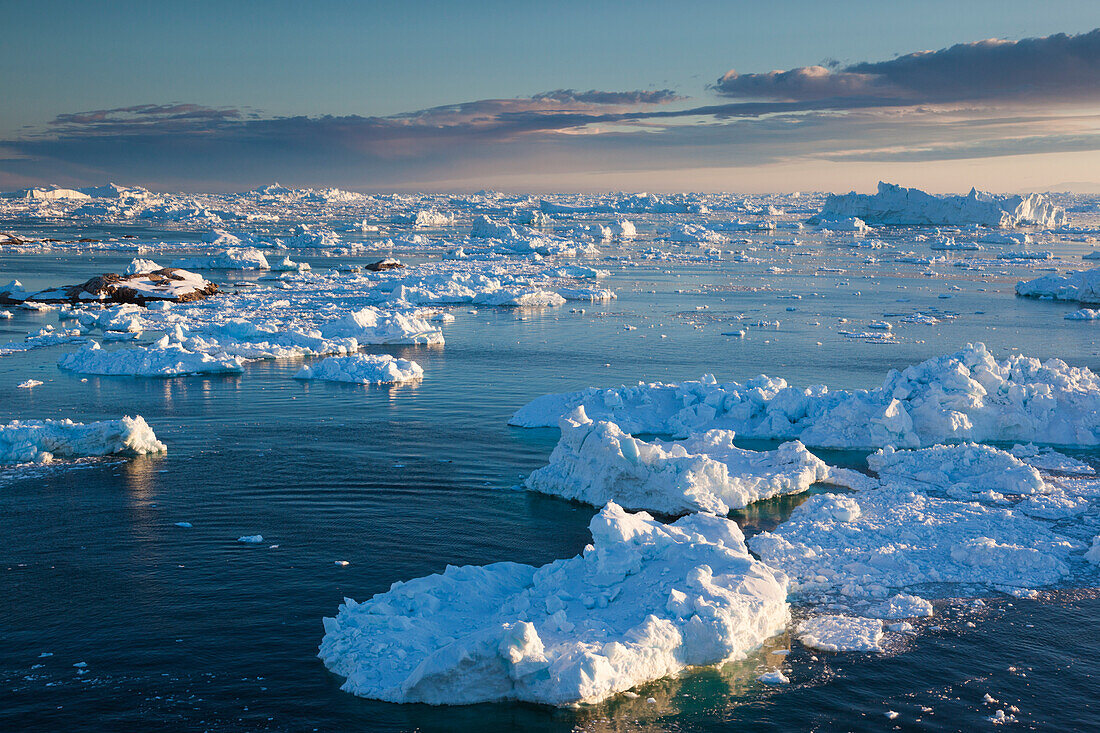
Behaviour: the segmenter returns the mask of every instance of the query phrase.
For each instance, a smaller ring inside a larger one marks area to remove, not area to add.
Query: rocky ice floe
[[[197,274],[177,268],[164,269],[123,274],[108,273],[94,277],[78,285],[57,287],[29,293],[16,280],[0,289],[0,304],[49,303],[128,303],[145,304],[158,301],[187,302],[204,299],[218,292],[218,284],[207,281]]]

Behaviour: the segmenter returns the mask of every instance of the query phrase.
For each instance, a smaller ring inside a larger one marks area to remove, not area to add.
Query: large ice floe
[[[743,508],[753,501],[804,491],[816,482],[849,483],[857,473],[829,467],[797,441],[785,443],[773,451],[744,450],[733,446],[734,432],[720,429],[696,434],[678,442],[644,441],[626,434],[613,422],[589,420],[581,406],[560,421],[562,436],[550,458],[549,465],[533,472],[524,483],[529,489],[601,506],[610,500],[629,509],[642,509],[670,514],[704,511],[725,515],[731,508]]]
[[[187,349],[182,343],[170,341],[169,337],[165,336],[153,346],[105,350],[96,342],[89,343],[76,352],[62,356],[57,363],[61,369],[81,374],[169,377],[190,374],[231,374],[243,372],[244,358],[225,355],[216,356]]]
[[[361,344],[441,344],[445,341],[442,332],[421,318],[400,313],[387,314],[375,308],[367,307],[325,323],[320,330],[324,338],[353,338]]]
[[[1091,270],[1070,272],[1063,274],[1050,274],[1028,281],[1017,282],[1016,294],[1021,296],[1093,304],[1100,303],[1100,267]]]
[[[854,610],[866,616],[885,618],[927,615],[912,597],[895,594],[910,593],[934,597],[1001,590],[1011,592],[1055,585],[1071,578],[1080,565],[1094,521],[1076,521],[1100,495],[1100,482],[1044,475],[1011,454],[989,446],[962,444],[909,451],[887,448],[868,457],[868,465],[879,473],[880,485],[850,494],[822,494],[811,497],[773,531],[754,535],[749,544],[764,562],[789,574],[791,595],[795,600]]]
[[[125,455],[140,455],[166,452],[166,446],[157,439],[152,429],[141,416],[127,417],[116,420],[109,420],[84,424],[66,420],[35,420],[15,421],[0,426],[0,464],[11,464],[35,462],[43,463],[55,460],[120,454]]]
[[[549,427],[580,405],[592,420],[614,421],[626,433],[664,434],[682,437],[712,429],[734,430],[739,437],[799,440],[807,446],[846,448],[913,447],[964,441],[987,442],[1007,441],[1090,446],[1100,444],[1100,378],[1088,368],[1071,367],[1059,359],[1041,360],[1014,354],[998,361],[983,344],[973,344],[946,356],[936,357],[900,371],[892,369],[881,386],[870,390],[830,390],[826,387],[792,388],[783,380],[762,376],[744,383],[720,383],[708,374],[698,381],[670,384],[656,383],[610,389],[591,389],[539,397],[515,413],[509,423],[524,427]]]
[[[820,213],[810,219],[811,224],[820,224],[857,217],[870,225],[939,226],[977,225],[992,227],[1013,227],[1031,225],[1046,227],[1058,227],[1066,222],[1066,212],[1041,194],[1002,196],[972,190],[966,196],[937,196],[917,189],[879,182],[877,193],[872,195],[852,193],[840,195],[830,195],[826,200]]]
[[[327,618],[319,655],[330,670],[346,678],[343,689],[361,696],[394,702],[464,704],[499,700],[520,700],[558,705],[595,702],[648,681],[671,675],[687,668],[743,658],[784,627],[788,617],[785,577],[749,555],[737,524],[709,514],[694,514],[666,525],[643,513],[631,514],[609,503],[590,522],[593,541],[580,556],[539,567],[503,562],[485,566],[448,567],[444,573],[398,583],[362,604],[346,599],[335,618]]]
[[[399,383],[417,380],[423,377],[423,368],[414,361],[396,358],[390,355],[384,355],[353,354],[355,355],[329,357],[318,363],[306,365],[295,375],[295,379],[345,382],[367,384]]]

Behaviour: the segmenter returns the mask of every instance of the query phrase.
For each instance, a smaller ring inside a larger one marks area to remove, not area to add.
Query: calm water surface
[[[932,628],[887,655],[818,655],[780,637],[747,662],[651,684],[640,697],[571,711],[507,703],[451,708],[381,703],[346,695],[316,657],[323,625],[345,596],[362,600],[400,580],[441,571],[448,565],[507,560],[539,564],[576,554],[586,545],[593,508],[515,489],[527,473],[546,462],[558,431],[508,428],[513,410],[542,393],[638,381],[691,379],[709,371],[722,379],[745,379],[764,372],[798,384],[825,383],[835,388],[875,387],[888,371],[981,340],[1000,356],[1011,348],[1100,370],[1095,325],[1063,321],[1068,305],[1018,300],[1010,294],[1016,278],[948,273],[952,280],[922,278],[920,269],[818,274],[815,262],[799,263],[793,273],[767,276],[740,264],[612,267],[617,302],[532,311],[456,308],[445,347],[374,348],[420,362],[426,377],[416,386],[372,387],[294,381],[299,362],[250,363],[242,377],[83,378],[56,370],[56,358],[76,346],[61,346],[0,358],[0,420],[68,417],[81,422],[141,413],[170,448],[165,456],[0,470],[0,728],[31,731],[170,730],[803,730],[988,730],[993,709],[1017,706],[1018,729],[1073,730],[1100,729],[1100,600],[1090,590],[1049,594],[1038,600],[990,598],[982,612],[959,614],[957,604],[944,604]],[[0,281],[16,277],[32,288],[120,269],[133,254],[0,255]],[[857,326],[887,313],[929,308],[956,313],[957,320],[899,330],[904,342],[885,346],[848,341],[835,333],[839,317]],[[20,310],[0,324],[0,342],[15,341],[57,318]],[[748,532],[774,525],[798,502],[770,502],[738,516]],[[754,680],[789,644],[792,686],[775,691]],[[745,340],[720,335],[756,320],[780,320],[778,329],[749,328]],[[234,541],[247,533],[264,535],[258,547]],[[46,383],[32,391],[15,387],[32,376]],[[859,465],[863,455],[826,456]],[[1100,455],[1077,453],[1100,466]]]

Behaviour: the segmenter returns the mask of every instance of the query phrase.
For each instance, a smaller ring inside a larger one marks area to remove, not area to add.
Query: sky
[[[1032,2],[968,0],[705,2],[387,2],[73,2],[0,0],[0,100],[0,190],[39,185],[82,186],[111,181],[161,190],[238,191],[275,181],[295,187],[338,187],[359,191],[713,191],[872,190],[881,179],[938,191],[1100,190],[1100,12],[1095,0]]]

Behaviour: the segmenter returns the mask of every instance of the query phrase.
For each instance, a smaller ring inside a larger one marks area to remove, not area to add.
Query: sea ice
[[[725,515],[731,508],[741,508],[756,500],[805,491],[815,482],[829,481],[830,469],[797,441],[781,445],[777,450],[760,452],[735,448],[732,431],[714,430],[678,442],[644,441],[626,434],[612,422],[589,420],[581,407],[560,421],[561,437],[546,466],[533,472],[524,483],[529,489],[601,506],[611,501],[630,509],[642,509],[670,514],[704,511]]]
[[[349,337],[354,338],[361,344],[444,344],[443,333],[423,319],[399,313],[388,314],[370,306],[326,323],[321,327],[321,333],[326,338],[334,338]]]
[[[247,247],[243,248],[229,248],[220,253],[209,256],[173,260],[172,267],[186,270],[207,269],[269,270],[271,267],[264,253],[255,248]]]
[[[141,416],[127,417],[117,420],[109,420],[84,424],[68,420],[16,421],[0,426],[0,464],[32,462],[49,462],[53,460],[114,454],[137,455],[166,452],[166,446],[158,440],[150,427]]]
[[[870,652],[881,651],[883,628],[881,620],[839,615],[813,617],[798,624],[798,638],[807,647],[822,651],[836,652],[853,651]]]
[[[593,541],[580,556],[539,567],[503,562],[485,566],[448,567],[445,573],[398,583],[362,604],[346,599],[335,618],[326,619],[320,656],[332,671],[347,678],[342,689],[366,697],[395,702],[462,704],[511,699],[560,705],[598,701],[648,681],[675,674],[688,667],[715,664],[744,657],[784,626],[788,617],[784,577],[749,556],[736,523],[708,514],[693,514],[667,526],[642,513],[631,514],[610,503],[590,522]]]
[[[656,383],[610,389],[593,389],[541,396],[515,412],[509,424],[526,427],[549,427],[579,405],[591,419],[615,421],[625,433],[648,433],[681,436],[714,428],[731,429],[743,438],[796,439],[810,446],[848,448],[915,447],[954,442],[1026,441],[1071,445],[1100,445],[1100,378],[1087,368],[1072,367],[1057,359],[1042,361],[1016,354],[997,361],[983,344],[973,344],[947,356],[936,357],[900,371],[892,370],[881,386],[871,390],[831,391],[826,387],[793,388],[783,380],[762,376],[744,383],[719,383],[709,374],[698,381],[675,384]]]
[[[81,374],[168,377],[188,374],[209,373],[239,373],[243,371],[244,358],[236,356],[215,356],[188,350],[179,342],[172,343],[167,335],[153,345],[133,347],[109,351],[93,341],[75,352],[61,357],[58,361],[59,368]]]
[[[318,363],[306,365],[295,375],[295,379],[347,382],[366,384],[397,383],[422,379],[423,369],[415,361],[399,359],[387,354],[355,354],[347,356],[329,357]]]

